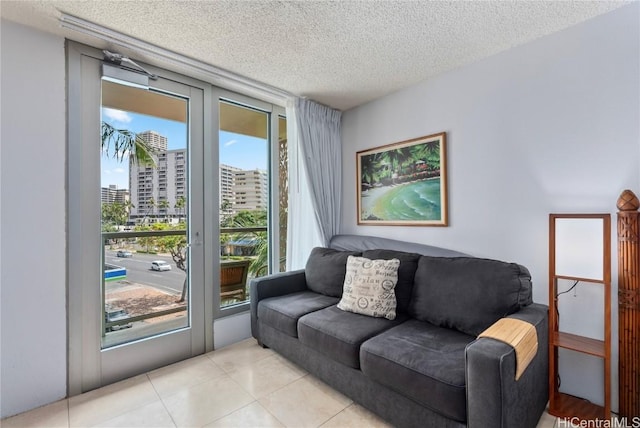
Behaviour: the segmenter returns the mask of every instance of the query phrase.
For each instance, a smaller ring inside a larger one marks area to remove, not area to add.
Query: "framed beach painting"
[[[446,132],[436,134],[360,151],[356,153],[357,171],[357,224],[362,225],[438,226],[447,226]]]

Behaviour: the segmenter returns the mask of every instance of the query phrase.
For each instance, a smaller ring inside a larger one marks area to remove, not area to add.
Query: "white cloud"
[[[128,123],[132,121],[132,117],[125,111],[108,108],[103,108],[102,110],[104,115],[108,118],[116,122],[124,123]]]
[[[115,168],[113,172],[119,174],[125,173],[125,170],[122,168]]]
[[[231,140],[225,143],[224,144],[225,147],[227,147],[237,143],[239,141],[235,140]]]

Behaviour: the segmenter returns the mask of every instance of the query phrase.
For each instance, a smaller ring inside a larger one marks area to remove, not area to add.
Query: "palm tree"
[[[108,156],[112,156],[122,162],[127,154],[128,154],[134,163],[141,165],[151,165],[155,166],[154,151],[145,140],[132,131],[124,129],[118,129],[102,120],[101,125],[101,145],[102,149]],[[113,145],[113,152],[110,153]]]
[[[367,156],[362,156],[360,161],[361,163],[361,176],[360,178],[362,182],[366,182],[372,185],[374,180],[373,179],[374,169],[373,158],[372,154]]]
[[[255,256],[250,264],[249,271],[257,275],[260,272],[264,271],[268,265],[268,239],[267,232],[237,232],[232,235],[232,240],[246,240],[252,242]],[[267,226],[267,215],[266,210],[256,210],[254,211],[241,211],[233,216],[226,219],[220,224],[223,227],[246,228],[260,226]]]
[[[146,220],[149,216],[149,214],[153,214],[153,212],[157,204],[154,198],[152,197],[146,201],[147,208],[148,207],[142,220],[142,223],[145,223]]]
[[[385,152],[388,158],[390,163],[391,173],[396,172],[398,168],[399,164],[400,154],[398,149],[393,149],[395,150],[390,150],[386,152]]]
[[[416,161],[422,160],[426,160],[424,158],[426,157],[427,149],[425,144],[418,144],[420,145],[415,145],[410,147],[411,155],[412,156],[414,164]]]
[[[411,147],[403,147],[396,150],[398,151],[399,159],[399,170],[400,168],[399,174],[403,175],[408,173],[408,171],[406,171],[406,164],[408,163],[412,163],[412,158]]]
[[[179,221],[183,219],[184,215],[184,211],[186,204],[186,200],[184,196],[179,196],[181,197],[178,197],[174,205],[174,210],[175,208],[178,212],[179,216]]]
[[[159,209],[161,212],[164,211],[165,219],[166,221],[168,218],[168,209],[170,206],[168,200],[164,200],[160,200],[157,205]]]
[[[440,147],[439,142],[435,141],[431,142],[426,145],[426,149],[427,153],[431,158],[439,160],[440,154]]]
[[[127,220],[128,216],[125,204],[116,202],[111,203],[102,203],[102,221],[103,225],[110,225],[119,226],[124,224]]]
[[[129,215],[131,208],[135,208],[135,206],[131,201],[127,199],[124,203],[125,209],[126,207],[127,215]]]

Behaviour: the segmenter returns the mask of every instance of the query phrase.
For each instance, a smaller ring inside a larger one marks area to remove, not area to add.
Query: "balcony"
[[[104,348],[140,339],[165,332],[188,327],[188,293],[183,297],[183,287],[187,284],[186,260],[186,230],[155,230],[153,231],[108,232],[102,233],[104,261],[102,291],[103,322],[102,335]],[[221,234],[219,279],[221,307],[229,307],[245,303],[249,298],[248,284],[250,279],[267,273],[267,268],[251,269],[251,263],[258,258],[261,244],[267,231],[266,227],[219,229]],[[152,270],[153,261],[165,261],[169,266],[170,270]],[[172,253],[181,252],[182,257],[172,257]]]

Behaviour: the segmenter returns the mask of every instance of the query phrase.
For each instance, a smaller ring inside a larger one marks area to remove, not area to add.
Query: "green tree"
[[[223,221],[228,218],[232,215],[232,210],[233,206],[232,202],[227,199],[222,199],[219,212],[221,221]]]
[[[152,216],[154,213],[155,208],[157,204],[154,198],[152,197],[146,201],[148,202],[146,203],[148,207],[142,220],[143,224],[144,223],[151,213]]]
[[[222,211],[226,211],[231,210],[232,206],[232,203],[227,199],[223,199],[221,204],[220,209]]]
[[[412,155],[410,147],[403,147],[397,150],[398,154],[399,162],[399,174],[404,175],[410,171],[406,168],[412,164]]]
[[[168,210],[170,206],[168,200],[162,199],[164,200],[160,200],[157,205],[159,209],[161,212],[164,211],[165,220],[168,220],[169,216],[168,214]]]
[[[434,141],[427,144],[425,149],[426,153],[426,159],[427,163],[431,169],[437,169],[440,164],[440,148],[439,143]]]
[[[127,216],[129,216],[131,208],[135,208],[135,206],[130,200],[126,200],[124,204],[125,208],[127,212]]]
[[[125,204],[119,203],[103,203],[101,207],[101,215],[103,230],[105,226],[115,226],[124,225],[128,218],[127,208],[126,208]]]
[[[184,196],[181,196],[176,199],[175,205],[174,203],[174,210],[175,208],[178,213],[180,221],[184,220],[185,214],[186,200]]]
[[[178,230],[184,232],[180,234],[156,238],[156,245],[163,251],[169,252],[177,268],[187,273],[187,253],[186,224],[187,223],[181,222],[176,225],[170,226],[167,224],[156,224],[152,227],[156,230]],[[182,289],[181,296],[177,303],[181,303],[185,301],[187,294],[187,275],[185,275]]]
[[[396,150],[389,150],[385,152],[384,152],[389,164],[389,176],[391,176],[393,172],[397,172],[398,164],[399,163],[400,155],[399,150],[395,149]]]
[[[243,210],[225,219],[221,223],[221,227],[233,227],[237,228],[244,227],[248,227],[267,226],[267,214],[266,210]]]
[[[143,236],[138,238],[137,239],[138,243],[142,246],[146,248],[147,253],[150,252],[150,248],[156,246],[155,241],[156,238],[152,237],[147,237]],[[138,225],[133,229],[136,231],[147,231],[152,230],[150,226],[149,225],[141,224],[142,225]]]
[[[236,232],[225,237],[226,239],[222,241],[223,236],[221,236],[221,245],[229,240],[236,241],[244,240],[253,242],[255,255],[249,267],[249,271],[256,275],[268,268],[268,239],[267,232]],[[221,223],[222,227],[236,228],[267,227],[267,214],[266,210],[245,210],[238,213],[225,219]]]

